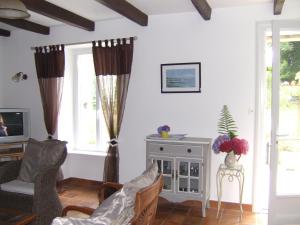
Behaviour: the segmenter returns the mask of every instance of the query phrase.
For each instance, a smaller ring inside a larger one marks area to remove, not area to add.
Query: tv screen
[[[22,136],[24,135],[23,122],[23,112],[0,112],[0,137],[11,136]]]

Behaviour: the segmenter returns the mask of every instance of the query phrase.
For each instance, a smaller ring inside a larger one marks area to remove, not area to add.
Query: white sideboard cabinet
[[[198,138],[186,137],[180,140],[160,139],[153,139],[148,136],[146,139],[146,147],[147,167],[155,160],[158,164],[160,172],[163,172],[164,184],[161,196],[172,202],[179,202],[187,200],[198,200],[202,202],[202,216],[206,217],[206,208],[209,207],[210,187],[210,172],[211,150],[211,138]]]

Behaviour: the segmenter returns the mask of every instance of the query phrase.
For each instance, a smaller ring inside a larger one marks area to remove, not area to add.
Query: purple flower
[[[158,133],[160,134],[162,131],[162,126],[159,126],[157,130]]]
[[[157,131],[159,132],[157,133],[161,133],[163,131],[170,132],[170,127],[167,125],[162,126],[158,127]]]
[[[217,137],[214,141],[212,148],[215,154],[218,154],[220,152],[220,148],[221,144],[222,144],[227,141],[230,141],[230,137],[227,135],[221,135]]]
[[[170,127],[168,125],[164,125],[162,128],[163,131],[170,132]]]

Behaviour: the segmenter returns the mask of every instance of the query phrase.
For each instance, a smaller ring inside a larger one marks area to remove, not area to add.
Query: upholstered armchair
[[[135,225],[150,225],[154,223],[157,207],[159,195],[163,186],[163,178],[162,174],[158,174],[157,164],[155,163],[140,176],[123,185],[109,182],[101,185],[99,195],[100,205],[95,210],[87,207],[73,206],[67,206],[63,211],[63,215],[66,216],[69,211],[78,211],[91,216],[85,219],[75,218],[56,218],[51,225],[106,225],[110,224],[119,225],[126,225],[130,224]],[[103,199],[107,190],[112,190],[113,194],[106,199]]]
[[[2,162],[0,164],[0,207],[15,209],[26,212],[34,213],[36,218],[33,224],[38,225],[49,225],[55,217],[60,216],[62,212],[62,207],[56,189],[56,179],[59,168],[63,163],[67,155],[66,142],[55,140],[40,142],[30,139],[25,151],[24,156],[22,160]]]

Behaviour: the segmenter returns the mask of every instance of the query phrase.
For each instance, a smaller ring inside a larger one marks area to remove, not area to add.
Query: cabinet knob
[[[160,147],[160,151],[163,151],[165,149],[162,147]]]
[[[190,153],[193,151],[191,149],[187,149],[187,152]]]

